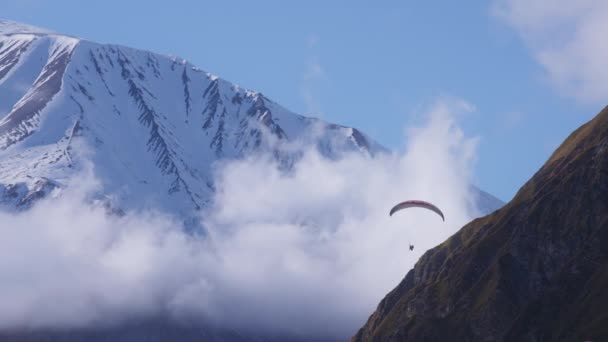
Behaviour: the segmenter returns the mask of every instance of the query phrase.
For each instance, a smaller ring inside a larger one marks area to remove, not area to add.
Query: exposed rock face
[[[31,180],[31,186],[25,183],[8,184],[6,185],[0,184],[0,209],[5,208],[21,210],[29,209],[36,201],[47,196],[60,187],[57,183],[45,178],[38,178],[40,179]]]
[[[595,118],[572,133],[539,171],[520,190],[510,203],[490,215],[474,220],[442,244],[427,252],[397,287],[382,300],[367,322],[351,341],[556,341],[608,341],[608,219],[608,106]]]

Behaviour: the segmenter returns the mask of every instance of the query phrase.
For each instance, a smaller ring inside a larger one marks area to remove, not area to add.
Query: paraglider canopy
[[[392,216],[396,212],[406,208],[417,207],[425,208],[433,211],[441,217],[444,222],[445,220],[444,215],[440,209],[434,205],[428,202],[419,200],[409,200],[396,204],[390,211],[389,216]]]

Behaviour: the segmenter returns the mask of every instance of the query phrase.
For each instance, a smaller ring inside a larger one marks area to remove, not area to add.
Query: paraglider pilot
[[[396,212],[406,208],[415,207],[420,207],[428,209],[433,211],[441,217],[444,222],[445,220],[444,215],[442,211],[437,207],[429,202],[417,200],[410,200],[399,203],[392,208],[389,213],[389,216],[392,216]],[[409,244],[409,250],[412,251],[414,250],[414,245]]]

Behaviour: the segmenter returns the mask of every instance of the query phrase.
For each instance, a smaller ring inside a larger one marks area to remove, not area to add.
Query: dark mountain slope
[[[474,220],[442,244],[426,253],[398,286],[383,299],[368,321],[351,341],[577,341],[585,340],[608,341],[608,211],[608,108],[604,108],[595,118],[572,133],[543,166],[520,190],[510,203],[490,215]]]

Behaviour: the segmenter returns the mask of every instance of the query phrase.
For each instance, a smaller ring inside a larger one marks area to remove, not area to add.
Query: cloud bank
[[[556,0],[497,0],[493,3],[492,12],[513,27],[525,42],[538,62],[544,67],[552,84],[562,93],[588,103],[604,102],[608,88],[608,70],[605,66],[605,62],[608,58],[608,47],[605,43],[605,34],[608,30],[608,2],[601,0],[582,0],[578,1]]]
[[[478,139],[466,137],[455,121],[454,111],[471,109],[467,106],[439,103],[428,111],[426,121],[406,131],[407,145],[403,153],[371,158],[353,154],[336,161],[325,160],[313,150],[307,150],[293,169],[286,173],[269,157],[259,156],[218,165],[216,180],[217,191],[212,206],[202,213],[204,234],[185,234],[174,217],[158,212],[129,212],[123,217],[107,216],[103,208],[84,204],[88,195],[99,190],[93,176],[85,174],[78,184],[73,184],[59,197],[42,201],[29,211],[16,214],[0,212],[0,328],[23,328],[74,327],[114,323],[132,317],[165,315],[198,319],[256,334],[298,334],[302,336],[348,338],[366,320],[381,298],[400,281],[424,251],[442,242],[478,213],[471,207],[470,180]],[[405,199],[425,199],[438,205],[446,215],[445,222],[429,210],[414,208],[389,217],[387,212],[394,203]],[[416,249],[411,253],[406,246],[415,243]]]

